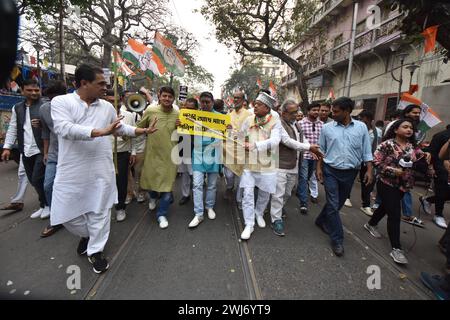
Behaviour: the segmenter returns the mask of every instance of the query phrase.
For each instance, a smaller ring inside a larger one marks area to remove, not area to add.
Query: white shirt
[[[92,130],[105,128],[117,118],[115,109],[110,103],[104,100],[97,100],[89,106],[75,92],[70,94],[55,97],[51,102],[51,114],[54,124],[55,133],[58,137],[59,149],[57,171],[53,187],[51,225],[55,225],[67,222],[89,212],[99,213],[112,207],[117,201],[117,192],[111,140],[109,136],[91,138]],[[120,135],[135,136],[135,128],[122,123],[121,127],[116,131]]]
[[[136,155],[135,138],[125,137],[117,137],[117,152],[131,152],[131,155]],[[120,109],[120,115],[124,116],[122,123],[135,127],[136,126],[134,113],[132,113],[126,110],[126,107],[122,106]],[[114,136],[111,136],[112,145],[114,151]]]
[[[30,115],[30,111],[28,107],[25,107],[26,118],[23,129],[24,129],[24,155],[27,157],[31,157],[35,155],[41,153],[36,143],[33,133],[31,123]],[[15,110],[15,106],[13,106],[12,111],[11,118],[6,136],[5,138],[4,149],[11,149],[15,142],[17,138],[17,115]]]
[[[26,117],[24,125],[24,153],[25,157],[31,157],[35,155],[40,153],[40,151],[36,143],[32,129],[30,114],[30,110],[29,107],[25,107]]]

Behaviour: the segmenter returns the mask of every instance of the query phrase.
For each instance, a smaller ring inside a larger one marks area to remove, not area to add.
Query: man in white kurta
[[[277,176],[278,146],[281,139],[281,123],[278,117],[274,117],[271,113],[271,109],[275,103],[275,99],[262,91],[255,100],[255,114],[247,118],[244,122],[241,129],[241,133],[245,138],[245,149],[249,151],[241,178],[240,187],[244,189],[242,204],[242,208],[245,222],[245,227],[241,235],[241,239],[248,240],[253,232],[255,221],[255,216],[259,227],[265,227],[265,222],[263,216],[264,211],[269,201],[270,195],[276,192]],[[254,198],[254,188],[258,186],[258,197],[255,207]]]
[[[53,188],[51,225],[63,224],[66,229],[82,238],[77,251],[80,255],[86,253],[97,274],[107,270],[109,265],[102,255],[105,246],[109,236],[111,208],[118,200],[113,159],[112,145],[109,135],[114,132],[119,135],[135,136],[137,134],[147,133],[148,128],[144,129],[138,129],[121,123],[113,106],[108,102],[99,98],[106,92],[106,84],[101,70],[84,65],[77,69],[75,74],[78,90],[73,93],[56,97],[51,101],[51,112],[55,132],[58,137],[59,150],[57,171]],[[92,77],[91,72],[95,74],[95,79],[91,81]]]

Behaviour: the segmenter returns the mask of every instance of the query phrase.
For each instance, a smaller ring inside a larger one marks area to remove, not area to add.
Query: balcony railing
[[[310,22],[310,26],[312,26],[318,22],[332,10],[340,4],[344,0],[328,0],[323,3],[323,4],[321,8],[316,11],[312,17]]]
[[[379,45],[380,41],[382,43],[384,38],[392,36],[399,30],[400,18],[400,13],[384,21],[378,29],[368,30],[356,36],[355,41],[355,54],[359,54],[363,52],[371,49]],[[345,60],[348,59],[350,51],[350,40],[349,40],[341,44],[318,56],[310,58],[308,62],[303,65],[305,75],[309,75],[327,65],[332,65]],[[285,84],[295,79],[295,73],[293,72],[282,78],[282,83]]]

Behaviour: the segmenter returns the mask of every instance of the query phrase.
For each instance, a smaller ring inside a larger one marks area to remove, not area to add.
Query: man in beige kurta
[[[156,132],[147,138],[145,153],[144,163],[140,181],[142,189],[149,190],[150,201],[149,210],[155,210],[158,193],[160,194],[159,207],[157,211],[157,218],[160,228],[164,229],[168,227],[167,214],[172,198],[173,185],[176,177],[177,169],[176,163],[171,159],[173,147],[176,147],[178,140],[176,133],[176,121],[178,118],[179,111],[173,108],[173,104],[175,96],[174,90],[169,87],[161,87],[159,97],[159,104],[146,110],[141,121],[138,123],[138,127],[148,127],[148,124],[152,122],[154,118],[157,118]]]

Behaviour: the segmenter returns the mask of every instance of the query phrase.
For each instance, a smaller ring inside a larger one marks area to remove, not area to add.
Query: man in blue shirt
[[[349,196],[355,179],[360,169],[361,163],[366,163],[367,169],[363,182],[367,185],[371,184],[373,180],[373,173],[371,143],[367,127],[364,123],[352,119],[350,115],[354,107],[354,103],[350,98],[342,97],[335,100],[332,104],[332,112],[334,121],[324,125],[319,140],[320,148],[324,155],[323,160],[320,160],[317,166],[317,177],[320,182],[324,184],[326,195],[326,203],[315,222],[317,226],[330,236],[332,243],[332,248],[335,255],[340,257],[344,254],[343,239],[343,228],[339,213],[345,201]]]

